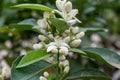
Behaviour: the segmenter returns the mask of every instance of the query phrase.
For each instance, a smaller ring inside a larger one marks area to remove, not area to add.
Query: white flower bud
[[[66,59],[67,58],[63,55],[62,54],[59,58],[60,61],[62,61]]]
[[[44,72],[43,74],[46,78],[50,75],[49,74],[48,72]]]
[[[85,34],[84,32],[81,32],[77,34],[76,37],[78,39],[82,38]]]
[[[46,21],[47,20],[41,19],[37,21],[37,22],[41,29],[42,28],[43,29],[47,28],[48,24]]]
[[[40,75],[39,80],[47,80],[45,77],[41,76]]]
[[[64,64],[61,60],[59,63],[59,67],[63,66]]]
[[[64,69],[64,73],[68,73],[70,69],[69,65],[68,67],[67,65]]]
[[[46,37],[42,35],[40,35],[38,36],[39,40],[44,41],[46,40]]]
[[[49,18],[50,17],[50,13],[48,12],[44,12],[44,16],[43,14],[44,18]]]
[[[64,68],[66,66],[69,66],[69,62],[70,61],[67,60],[63,61]]]
[[[76,34],[77,33],[79,32],[79,27],[75,27],[73,28],[72,29],[72,33]]]
[[[61,11],[63,11],[63,10],[65,6],[66,0],[60,1],[62,0],[57,0],[56,3],[57,8]]]
[[[57,54],[58,53],[58,49],[56,48],[55,48],[51,50],[52,53]]]
[[[80,45],[81,41],[81,39],[76,39],[70,43],[71,47],[78,47]]]
[[[69,54],[68,55],[72,58],[74,56],[73,52],[69,52]]]
[[[65,9],[68,13],[69,12],[72,10],[72,4],[69,0],[65,5]]]
[[[59,53],[66,55],[68,54],[68,48],[63,46],[61,47],[60,48]]]
[[[51,34],[47,35],[49,36],[49,38],[53,40],[54,38],[55,37]]]
[[[42,48],[42,44],[40,42],[39,44],[35,44],[33,45],[33,49],[41,49]]]
[[[66,35],[67,34],[70,34],[70,28],[69,30],[65,30]]]
[[[68,36],[69,37],[65,37],[64,40],[65,43],[69,43],[70,41],[70,37]]]

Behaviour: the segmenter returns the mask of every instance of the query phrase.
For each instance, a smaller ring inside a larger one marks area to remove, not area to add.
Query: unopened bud
[[[69,43],[70,41],[70,37],[69,36],[64,38],[64,42]]]
[[[66,59],[67,58],[63,55],[62,54],[59,58],[60,61],[62,61]]]
[[[71,47],[78,47],[80,45],[81,41],[81,39],[76,39],[70,43]]]
[[[66,66],[69,66],[69,62],[70,61],[67,60],[63,61],[64,68]]]
[[[33,45],[33,49],[41,49],[42,48],[42,44],[40,42],[39,44],[35,44]]]
[[[77,33],[79,32],[79,27],[75,27],[73,28],[72,29],[72,33],[76,34]]]
[[[41,76],[40,75],[39,80],[47,80],[45,77]]]
[[[67,73],[69,72],[70,68],[71,67],[67,66],[64,68],[64,72]]]
[[[48,24],[46,21],[47,20],[41,19],[37,21],[38,25],[42,28],[44,29],[47,28]]]
[[[39,40],[44,41],[46,40],[46,37],[42,35],[40,35],[38,36]]]
[[[72,8],[72,4],[69,0],[65,5],[65,9],[67,12],[71,12]]]
[[[44,72],[43,74],[46,78],[50,75],[49,74],[48,72]]]
[[[76,37],[78,39],[82,38],[85,34],[84,32],[81,32],[77,34]]]
[[[53,48],[51,52],[55,54],[59,53],[58,52],[58,50],[59,49],[55,48],[54,49]]]
[[[60,47],[59,53],[66,55],[68,54],[68,48],[66,47]]]

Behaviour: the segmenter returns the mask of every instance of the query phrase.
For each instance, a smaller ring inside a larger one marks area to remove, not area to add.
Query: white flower
[[[64,68],[66,66],[69,66],[69,62],[70,61],[67,60],[63,61]]]
[[[64,73],[68,73],[70,69],[69,65],[68,67],[67,65],[64,69]]]
[[[69,43],[70,41],[70,36],[64,38],[64,42]]]
[[[56,3],[57,8],[61,11],[63,10],[65,6],[66,0],[60,1],[62,0],[57,0]]]
[[[64,42],[63,41],[61,37],[57,36],[56,36],[54,40],[56,41],[54,42],[52,42],[47,45],[47,52],[49,52],[56,48],[58,49],[59,48],[63,48],[64,47],[69,48],[69,45]]]
[[[39,79],[40,80],[47,80],[44,76],[40,76]]]
[[[78,39],[82,38],[85,34],[84,32],[81,32],[77,34],[76,37]]]
[[[45,19],[48,18],[50,18],[50,13],[48,12],[44,12],[44,15],[43,15]]]
[[[48,27],[48,24],[45,19],[41,19],[37,21],[37,25],[38,24],[40,28],[44,29]]]
[[[58,49],[56,48],[54,48],[54,50],[53,48],[51,52],[55,54],[58,53]]]
[[[59,60],[62,61],[66,59],[66,57],[64,55],[60,55]]]
[[[66,55],[68,55],[69,50],[67,49],[69,48],[63,46],[61,47],[60,48],[59,53]]]
[[[49,74],[48,72],[44,72],[43,74],[46,78],[47,76],[48,78]]]
[[[44,41],[46,40],[46,37],[44,35],[40,35],[38,36],[39,40]]]
[[[70,43],[71,47],[78,47],[80,45],[81,41],[81,39],[76,39]]]
[[[34,44],[33,47],[33,49],[41,49],[43,45],[40,43],[36,44]]]
[[[72,29],[72,33],[73,33],[75,34],[79,32],[79,27],[73,27]]]
[[[65,5],[65,9],[68,13],[69,12],[72,10],[72,4],[69,0]]]

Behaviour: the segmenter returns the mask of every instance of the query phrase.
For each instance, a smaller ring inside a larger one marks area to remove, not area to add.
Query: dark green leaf
[[[34,63],[45,58],[49,56],[49,54],[45,51],[47,50],[34,50],[29,52],[21,59],[21,60],[19,64],[18,63],[17,68],[24,67]]]
[[[36,26],[38,26],[36,22],[38,22],[34,19],[26,19],[16,24],[10,24],[9,27],[10,29],[20,31],[30,30],[33,31],[40,33],[40,29],[39,31]]]
[[[38,4],[18,4],[20,5],[11,6],[14,8],[24,8],[37,10],[42,10],[50,12],[54,9],[52,9],[46,6]]]
[[[100,62],[102,63],[111,65],[117,68],[120,68],[120,55],[119,55],[116,53],[107,49],[103,48],[83,48],[79,51],[82,51],[81,50],[85,52],[87,54],[84,56],[87,56],[91,58],[95,59]],[[80,53],[82,55],[80,52],[78,52],[79,50],[80,49],[76,50],[73,49],[74,50],[72,50],[71,48],[71,51],[78,53]]]
[[[36,78],[38,78],[38,74],[49,68],[53,66],[54,65],[52,65],[49,63],[45,61],[41,61],[43,60],[36,62],[35,63],[25,67],[21,68],[16,68],[16,67],[22,58],[22,56],[18,58],[17,58],[13,64],[12,66],[11,73],[11,80],[40,80]]]
[[[65,30],[69,28],[69,25],[66,23],[67,22],[62,19],[54,18],[50,18],[49,20],[51,23],[59,32],[60,33],[64,32]]]
[[[67,80],[74,80],[79,79],[92,80],[111,80],[106,74],[98,70],[92,69],[83,69],[79,70],[71,74],[69,74],[69,77],[68,75]]]

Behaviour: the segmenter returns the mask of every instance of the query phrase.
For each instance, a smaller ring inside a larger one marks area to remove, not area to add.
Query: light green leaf
[[[96,32],[101,32],[102,31],[107,32],[108,30],[107,29],[99,28],[80,28],[79,30],[83,32],[89,33]]]
[[[49,63],[45,61],[41,61],[43,60],[34,63],[28,66],[20,68],[16,68],[16,67],[20,61],[23,57],[23,56],[19,57],[18,57],[13,63],[11,71],[11,80],[39,80],[39,78],[40,74],[38,74],[46,70],[47,69],[52,68],[50,67],[54,66]]]
[[[29,52],[21,59],[21,60],[17,66],[17,68],[19,68],[27,66],[36,62],[45,58],[49,56],[50,54],[45,51],[47,50],[34,50]]]
[[[116,53],[107,49],[103,48],[84,48],[80,49],[81,52],[81,50],[86,53],[85,57],[86,56],[87,56],[96,60],[102,63],[111,65],[115,67],[120,69],[120,55],[119,55]],[[71,51],[75,52],[81,55],[82,55],[84,54],[80,54],[82,53],[77,51],[79,51],[79,49],[77,50],[71,49]]]
[[[65,30],[69,28],[69,26],[66,21],[62,20],[64,19],[54,18],[50,18],[49,20],[54,27],[58,30],[60,34],[65,31]]]
[[[37,10],[42,10],[50,12],[54,9],[51,8],[43,5],[37,4],[18,4],[20,5],[11,6],[14,8],[24,8]]]

